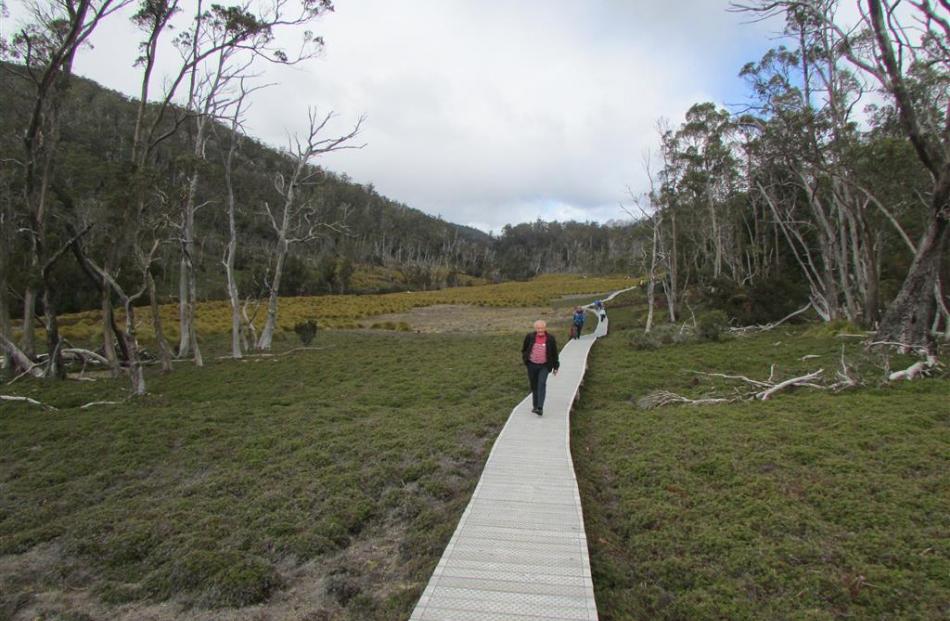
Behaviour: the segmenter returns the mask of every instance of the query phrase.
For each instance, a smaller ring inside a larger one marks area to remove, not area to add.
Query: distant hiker
[[[599,320],[602,321],[606,318],[606,314],[604,310],[604,306],[602,300],[596,300],[594,304],[595,309],[598,315]]]
[[[579,306],[575,308],[572,318],[573,331],[572,332],[572,337],[579,339],[584,325],[585,317],[583,309]]]
[[[527,369],[533,404],[532,412],[540,416],[543,414],[543,407],[545,399],[546,383],[549,372],[557,374],[559,367],[558,351],[555,337],[546,331],[546,322],[538,319],[534,324],[534,332],[530,332],[525,336],[522,348],[522,357]]]

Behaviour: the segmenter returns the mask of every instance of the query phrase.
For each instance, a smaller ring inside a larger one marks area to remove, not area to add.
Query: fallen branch
[[[43,362],[37,362],[32,364],[8,382],[7,381],[7,385],[12,384],[28,374],[38,378],[43,376],[42,370],[40,370],[39,374],[35,373],[33,369],[39,369],[43,366]]]
[[[28,397],[5,395],[0,395],[0,400],[18,402],[23,402],[50,410],[54,411],[58,409],[53,406],[47,405]]]
[[[730,328],[731,332],[744,334],[750,332],[762,332],[771,330],[779,326],[792,318],[805,312],[814,305],[810,302],[800,309],[773,323]]]
[[[906,369],[899,371],[895,371],[888,376],[888,381],[907,380],[911,380],[919,376],[928,376],[940,366],[939,360],[934,356],[930,355],[924,360],[918,361]]]
[[[45,376],[39,365],[34,363],[24,352],[5,336],[0,333],[0,348],[10,356],[14,369],[23,369],[21,375],[30,374],[37,378]]]
[[[839,382],[830,385],[815,382],[823,376],[823,369],[775,383],[775,364],[771,365],[768,380],[758,380],[742,375],[689,371],[693,374],[740,381],[748,385],[751,389],[735,390],[733,396],[726,397],[710,396],[693,399],[667,391],[656,391],[638,400],[637,405],[642,409],[651,409],[673,404],[701,405],[756,400],[767,400],[780,391],[796,386],[811,388],[818,390],[836,390],[859,384],[857,380],[851,377],[850,370],[846,363],[842,352],[842,370],[838,372]]]
[[[283,352],[275,353],[245,354],[241,360],[260,358],[276,358],[286,356],[299,351],[320,351],[328,349],[330,347],[297,347]],[[235,359],[231,355],[217,357],[218,360],[226,360]]]
[[[61,350],[63,355],[71,355],[79,358],[85,362],[87,359],[98,364],[108,365],[109,361],[104,357],[97,353],[89,350],[74,347]]]
[[[802,376],[783,381],[770,388],[755,395],[755,398],[759,400],[767,400],[776,393],[782,390],[793,386],[802,385],[815,388],[825,389],[827,387],[810,383],[811,380],[818,379],[823,374],[823,369],[819,369],[818,371]]]
[[[94,406],[101,405],[120,405],[124,402],[120,401],[93,401],[80,406],[80,409],[86,409]]]
[[[847,363],[845,357],[845,346],[842,344],[840,360],[841,369],[835,373],[839,381],[831,387],[836,390],[853,387],[861,384],[860,379],[853,374],[851,368]]]
[[[708,398],[692,399],[667,391],[656,391],[638,400],[637,405],[642,409],[653,409],[667,405],[678,404],[700,405],[735,402],[736,398]]]
[[[695,371],[690,371],[691,373],[701,375],[713,377],[720,377],[726,379],[737,379],[751,384],[755,386],[767,388],[773,386],[770,375],[770,381],[762,381],[754,380],[742,375],[730,375],[718,373],[710,373]],[[773,367],[772,366],[774,372],[774,365]]]

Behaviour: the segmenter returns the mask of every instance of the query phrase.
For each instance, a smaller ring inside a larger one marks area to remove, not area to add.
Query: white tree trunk
[[[655,285],[658,247],[659,227],[660,221],[659,216],[654,215],[651,261],[649,276],[649,280],[647,290],[648,314],[644,331],[646,333],[651,332],[653,320],[655,303]]]
[[[177,357],[184,358],[190,354],[190,346],[191,342],[190,335],[191,331],[190,320],[190,315],[187,310],[188,306],[187,302],[189,293],[187,268],[184,255],[180,257],[179,294],[179,343]]]
[[[257,349],[261,351],[270,351],[272,344],[273,335],[276,325],[278,310],[278,292],[284,263],[287,253],[287,245],[285,240],[281,239],[278,244],[278,254],[273,278],[270,291],[267,313],[264,327],[257,345]]]

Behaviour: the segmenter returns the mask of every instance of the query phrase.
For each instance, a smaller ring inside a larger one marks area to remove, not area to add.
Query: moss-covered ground
[[[82,611],[94,620],[122,617],[122,604],[172,603],[170,618],[202,616],[202,610],[267,603],[293,596],[303,580],[321,586],[289,608],[265,618],[326,619],[396,619],[408,616],[467,502],[496,433],[524,391],[517,338],[501,336],[446,336],[375,332],[319,332],[311,350],[241,362],[217,360],[200,369],[182,365],[169,375],[149,375],[149,397],[119,405],[77,409],[84,402],[124,398],[126,380],[58,383],[18,381],[2,392],[31,396],[59,408],[55,413],[19,403],[0,406],[0,618],[55,619],[76,605],[64,591],[83,591],[90,596]]]
[[[521,334],[436,334],[320,330],[310,349],[243,361],[219,360],[226,343],[210,338],[203,344],[207,366],[199,370],[182,361],[169,376],[149,368],[148,397],[126,402],[127,379],[53,383],[22,379],[0,390],[52,403],[58,411],[0,402],[0,620],[380,620],[407,618],[463,511],[497,432],[527,388],[517,351]],[[573,448],[584,507],[598,607],[602,619],[944,619],[950,609],[950,383],[946,376],[896,385],[882,385],[885,363],[901,369],[909,360],[864,353],[859,340],[828,330],[794,326],[723,342],[695,342],[670,329],[644,340],[642,300],[638,291],[611,304],[611,334],[595,346],[573,419]],[[865,377],[866,386],[838,393],[799,388],[764,402],[638,409],[638,398],[660,388],[692,397],[733,393],[738,384],[693,372],[719,372],[765,379],[774,363],[778,379],[824,367],[830,382],[844,345],[845,359]],[[293,333],[279,332],[278,353],[299,347]],[[84,403],[104,400],[123,403],[78,409]]]

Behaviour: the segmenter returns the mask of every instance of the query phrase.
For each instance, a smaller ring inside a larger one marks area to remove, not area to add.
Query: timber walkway
[[[549,375],[543,417],[531,413],[531,394],[515,407],[493,447],[472,497],[409,621],[536,621],[540,619],[582,621],[596,621],[598,617],[594,598],[582,509],[571,457],[569,415],[586,368],[587,355],[596,338],[607,334],[606,314],[592,333],[568,342],[560,351],[560,369],[557,376]]]

